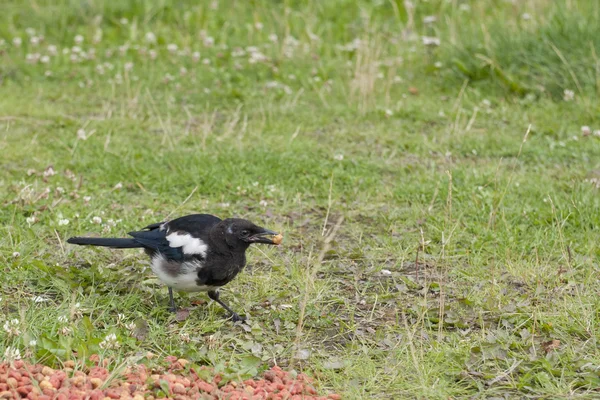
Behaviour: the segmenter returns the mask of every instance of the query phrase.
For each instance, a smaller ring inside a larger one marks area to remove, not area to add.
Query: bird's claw
[[[232,313],[229,318],[232,322],[236,323],[237,322],[242,322],[242,323],[246,322],[247,318],[241,316],[236,313]]]

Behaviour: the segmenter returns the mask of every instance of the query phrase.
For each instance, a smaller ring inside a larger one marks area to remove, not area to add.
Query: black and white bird
[[[170,311],[175,312],[176,308],[173,296],[173,290],[192,292],[206,291],[210,299],[215,301],[231,314],[231,318],[234,322],[244,320],[219,298],[218,288],[230,282],[244,267],[246,263],[245,252],[252,243],[261,243],[279,245],[283,239],[282,235],[270,230],[260,227],[245,219],[230,218],[222,220],[215,216],[207,214],[193,214],[169,221],[152,224],[139,231],[128,233],[133,238],[111,238],[73,237],[67,240],[70,244],[100,246],[114,248],[142,248],[151,257],[151,269],[160,280],[169,288]]]

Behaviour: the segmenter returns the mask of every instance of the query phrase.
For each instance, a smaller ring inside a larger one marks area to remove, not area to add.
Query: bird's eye
[[[247,230],[242,230],[241,234],[244,238],[245,237],[249,236],[250,232]]]

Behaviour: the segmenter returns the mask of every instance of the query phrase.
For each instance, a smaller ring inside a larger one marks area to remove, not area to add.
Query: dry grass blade
[[[344,216],[340,216],[334,226],[326,236],[322,242],[322,246],[316,259],[313,262],[312,257],[309,256],[309,265],[307,266],[305,275],[306,277],[305,281],[304,292],[299,305],[299,314],[298,321],[296,325],[296,333],[294,343],[294,349],[297,350],[302,338],[304,320],[307,306],[312,286],[317,272],[322,265],[326,254],[331,249],[331,243],[335,238],[344,220]],[[292,358],[291,366],[296,358]]]

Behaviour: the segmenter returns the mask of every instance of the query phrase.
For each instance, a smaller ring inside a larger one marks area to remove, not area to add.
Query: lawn
[[[18,349],[22,358],[56,367],[68,360],[82,362],[95,353],[114,370],[124,363],[156,364],[168,354],[213,367],[227,379],[252,378],[274,364],[313,376],[320,393],[336,392],[348,399],[600,398],[600,270],[600,2],[585,0],[472,1],[330,0],[178,1],[4,0],[0,17],[0,325],[0,357],[10,358]],[[124,236],[149,224],[196,212],[242,217],[285,234],[283,246],[250,248],[248,268],[222,291],[221,298],[250,319],[245,326],[226,321],[223,310],[203,294],[177,294],[176,301],[190,313],[169,314],[167,289],[156,280],[142,251],[71,247],[65,239],[77,235]]]

